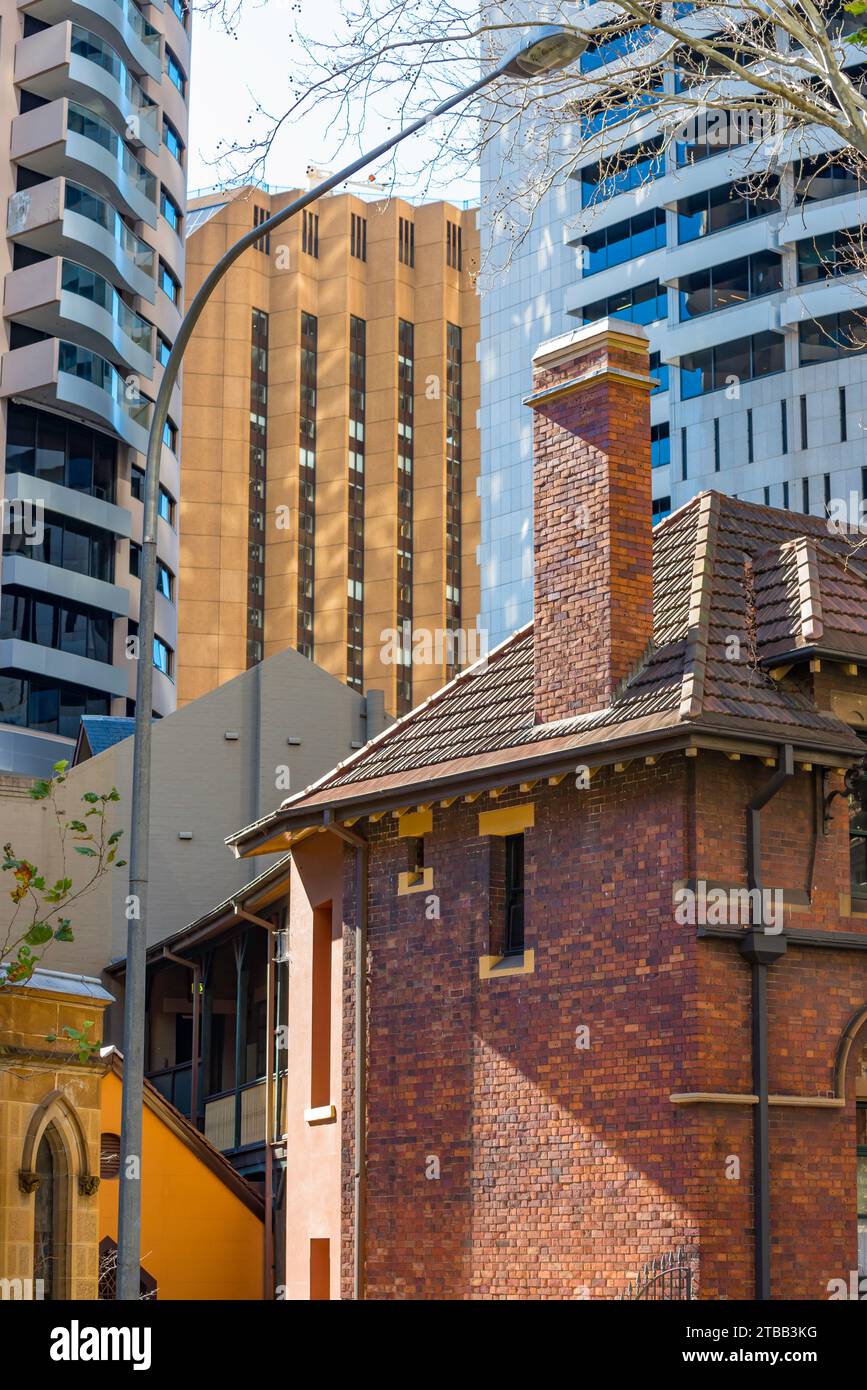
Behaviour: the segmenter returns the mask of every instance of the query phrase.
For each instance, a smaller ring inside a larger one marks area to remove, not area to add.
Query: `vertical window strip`
[[[401,319],[398,328],[397,479],[397,619],[402,638],[400,649],[402,659],[397,680],[397,714],[404,714],[412,708],[412,687],[411,640],[413,609],[413,457],[414,325]],[[403,636],[410,633],[409,642]]]
[[[249,468],[247,612],[246,639],[246,663],[248,669],[262,660],[264,636],[265,533],[267,433],[268,343],[269,322],[267,313],[254,308],[252,312]]]
[[[297,650],[312,661],[314,653],[315,505],[316,470],[316,414],[318,322],[315,316],[303,311],[301,317],[298,505],[298,528]]]
[[[364,447],[366,348],[366,322],[352,315],[350,321],[348,476],[348,591],[347,614],[347,683],[358,691],[363,689],[364,549]]]
[[[846,387],[842,385],[839,389],[839,406],[840,438],[841,442],[847,442],[848,437],[847,418],[847,410]]]
[[[752,409],[747,409],[747,441],[748,463],[754,463],[754,436],[753,413]]]
[[[447,322],[446,405],[446,515],[445,600],[446,630],[453,635],[446,648],[446,680],[451,680],[459,668],[460,631],[462,626],[461,574],[461,558],[462,428],[462,329],[458,326]]]

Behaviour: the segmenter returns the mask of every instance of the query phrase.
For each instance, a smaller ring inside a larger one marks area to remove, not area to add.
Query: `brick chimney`
[[[524,401],[534,410],[534,721],[542,723],[608,708],[619,685],[641,660],[652,636],[652,526],[648,341],[643,328],[620,319],[604,319],[542,344],[533,357],[533,391]]]

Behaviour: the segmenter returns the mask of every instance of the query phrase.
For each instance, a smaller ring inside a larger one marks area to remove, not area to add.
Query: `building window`
[[[748,463],[754,462],[754,434],[753,413],[752,409],[748,409],[746,413],[747,437],[747,447]]]
[[[796,243],[799,284],[815,283],[850,274],[857,270],[860,245],[857,234],[847,230],[838,230],[822,235],[804,239]]]
[[[603,161],[583,167],[580,172],[582,207],[594,206],[611,198],[634,190],[661,176],[665,170],[664,141],[659,137],[641,145],[632,147],[626,156],[620,152]]]
[[[172,345],[161,333],[157,333],[157,360],[161,366],[166,367],[168,363],[171,351]]]
[[[132,498],[140,502],[144,502],[145,480],[145,472],[135,465],[131,465],[130,485]]]
[[[801,446],[802,450],[808,449],[808,408],[806,395],[801,395],[800,400],[800,416]]]
[[[188,12],[188,6],[185,0],[169,0],[170,6],[184,28],[186,29],[186,25]]]
[[[351,256],[366,263],[367,255],[367,219],[357,214],[351,213]]]
[[[303,311],[301,319],[299,438],[298,525],[297,650],[312,661],[314,653],[314,597],[315,563],[317,354],[318,326],[316,317]]]
[[[671,513],[671,498],[667,496],[652,500],[652,524],[656,524]]]
[[[447,262],[448,266],[459,271],[462,269],[462,229],[460,224],[447,220],[446,227],[446,240]]]
[[[15,639],[109,665],[112,657],[113,617],[109,613],[64,599],[55,598],[47,594],[5,585],[0,598],[0,639]]]
[[[725,184],[679,200],[677,206],[679,244],[685,244],[701,237],[718,232],[742,222],[764,217],[780,209],[779,197],[772,195],[758,197],[749,195],[749,191],[735,184]]]
[[[89,691],[81,687],[6,669],[0,676],[0,722],[72,738],[77,736],[81,718],[85,714],[108,715],[110,711],[110,696]]]
[[[804,321],[799,324],[799,365],[803,367],[836,359],[848,355],[855,355],[867,350],[867,323],[862,311],[849,310]]]
[[[348,588],[347,621],[347,683],[360,692],[363,686],[364,554],[364,516],[365,482],[364,460],[366,365],[366,325],[364,320],[351,315],[350,327],[348,453]]]
[[[332,903],[328,902],[314,908],[311,974],[311,1057],[310,1108],[317,1109],[331,1104],[331,1043],[332,1021],[331,995],[332,971]]]
[[[802,204],[834,198],[859,196],[861,184],[854,167],[845,163],[838,151],[838,157],[833,160],[822,154],[810,157],[794,164],[796,202]]]
[[[524,834],[517,834],[505,837],[505,901],[504,956],[524,953]]]
[[[585,322],[591,323],[607,317],[621,317],[636,324],[646,325],[667,317],[668,309],[667,288],[657,280],[612,294],[585,306],[581,312]]]
[[[186,92],[186,76],[176,56],[166,44],[165,53],[165,70],[169,79],[183,97]]]
[[[174,602],[174,575],[164,562],[158,558],[156,564],[155,588],[157,592],[171,602]]]
[[[160,637],[155,634],[153,644],[153,663],[155,668],[171,679],[173,673],[173,652],[169,645]]]
[[[839,389],[838,401],[839,403],[839,415],[840,437],[841,442],[846,442],[848,437],[847,416],[847,406],[846,387],[842,385]]]
[[[169,418],[167,418],[163,429],[163,444],[177,455],[178,435],[178,429],[174,422]]]
[[[110,502],[114,500],[117,445],[110,437],[81,424],[11,401],[8,407],[5,470],[7,476],[17,472]]]
[[[680,432],[681,454],[681,480],[684,481],[688,479],[688,431],[685,425]]]
[[[670,426],[667,421],[651,426],[651,464],[653,469],[670,464]]]
[[[178,163],[183,167],[184,144],[178,132],[171,122],[164,115],[163,120],[163,142]]]
[[[785,370],[783,335],[772,332],[765,332],[683,356],[680,367],[681,397],[685,400],[727,387],[734,382],[744,382]]]
[[[414,222],[410,219],[399,217],[398,222],[399,239],[398,253],[400,262],[410,268],[414,267]]]
[[[258,205],[254,205],[253,210],[253,226],[256,227],[260,226],[269,219],[269,212],[264,208]],[[265,233],[255,241],[255,248],[259,251],[265,254],[270,254],[270,233]]]
[[[304,208],[302,212],[302,252],[315,258],[319,257],[319,215]]]
[[[161,485],[159,490],[158,511],[159,517],[166,521],[170,526],[174,527],[175,507],[175,500],[165,487]]]
[[[160,208],[162,215],[179,237],[181,234],[182,213],[181,209],[165,188],[161,186],[160,199]]]
[[[586,235],[583,240],[584,250],[584,260],[583,273],[585,278],[666,246],[666,219],[664,209],[660,208],[636,215],[612,226]]]
[[[38,1146],[34,1166],[39,1178],[34,1200],[34,1219],[33,1280],[41,1282],[42,1297],[47,1300],[58,1300],[64,1297],[65,1265],[67,1245],[66,1234],[63,1229],[65,1212],[65,1189],[69,1175],[69,1168],[62,1140],[54,1124],[48,1124]]]
[[[447,322],[446,459],[446,505],[445,604],[446,630],[454,635],[454,641],[447,645],[445,674],[447,680],[452,679],[459,669],[459,636],[462,626],[462,559],[461,555],[462,523],[462,329],[458,326]]]
[[[401,319],[398,326],[397,473],[397,593],[396,614],[401,634],[412,630],[413,604],[413,473],[414,449],[413,425],[414,371],[414,325]],[[397,712],[404,715],[412,706],[412,665],[405,659],[398,668],[397,691]],[[406,643],[400,642],[400,654],[405,658],[409,656]]]
[[[265,531],[264,526],[267,480],[267,409],[269,354],[269,317],[265,312],[254,308],[252,312],[251,337],[250,435],[249,452],[248,556],[247,573],[248,603],[246,643],[247,641],[247,669],[261,661],[263,652],[265,565]]]
[[[780,402],[781,426],[781,451],[784,455],[788,453],[788,418],[787,403],[785,399]]]
[[[180,299],[180,282],[161,258],[159,264],[159,286],[172,303],[179,307]]]
[[[103,1133],[100,1137],[100,1179],[105,1180],[111,1180],[119,1178],[120,1166],[120,1135],[111,1133]]]
[[[790,505],[790,497],[789,482],[784,480],[783,487],[783,509],[789,509]]]
[[[43,524],[41,541],[20,531],[11,530],[3,535],[2,554],[17,554],[27,558],[110,583],[114,576],[115,539],[111,532],[47,511]]]
[[[658,383],[652,388],[651,395],[657,395],[669,390],[669,365],[661,361],[661,354],[657,352],[649,355],[649,368],[650,376]]]
[[[802,509],[805,514],[809,514],[811,505],[810,492],[810,482],[808,477],[802,478]]]
[[[777,291],[782,288],[782,262],[780,256],[770,252],[762,252],[684,276],[679,280],[679,317],[681,322],[690,320],[708,313],[716,312]]]

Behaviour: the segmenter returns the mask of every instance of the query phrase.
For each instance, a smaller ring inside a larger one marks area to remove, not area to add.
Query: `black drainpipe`
[[[751,963],[752,1073],[753,1093],[758,1096],[754,1119],[755,1298],[759,1301],[770,1301],[770,1146],[769,1113],[767,968],[786,952],[786,939],[783,931],[771,935],[765,930],[760,907],[753,908],[751,925],[740,947],[741,954]],[[761,845],[761,812],[794,773],[793,746],[787,743],[781,747],[778,769],[763,788],[747,805],[747,865],[749,889],[762,892]]]

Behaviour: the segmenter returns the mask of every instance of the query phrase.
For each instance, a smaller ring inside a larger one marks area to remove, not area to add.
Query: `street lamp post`
[[[586,41],[578,32],[541,24],[495,68],[312,189],[242,236],[210,270],[183,318],[165,368],[153,410],[147,448],[140,583],[141,587],[131,810],[130,864],[123,1046],[123,1077],[118,1230],[117,1299],[139,1299],[145,1002],[153,666],[157,526],[160,456],[171,396],[187,346],[205,305],[232,264],[248,249],[312,203],[418,131],[501,76],[531,80],[568,66],[586,47]]]

